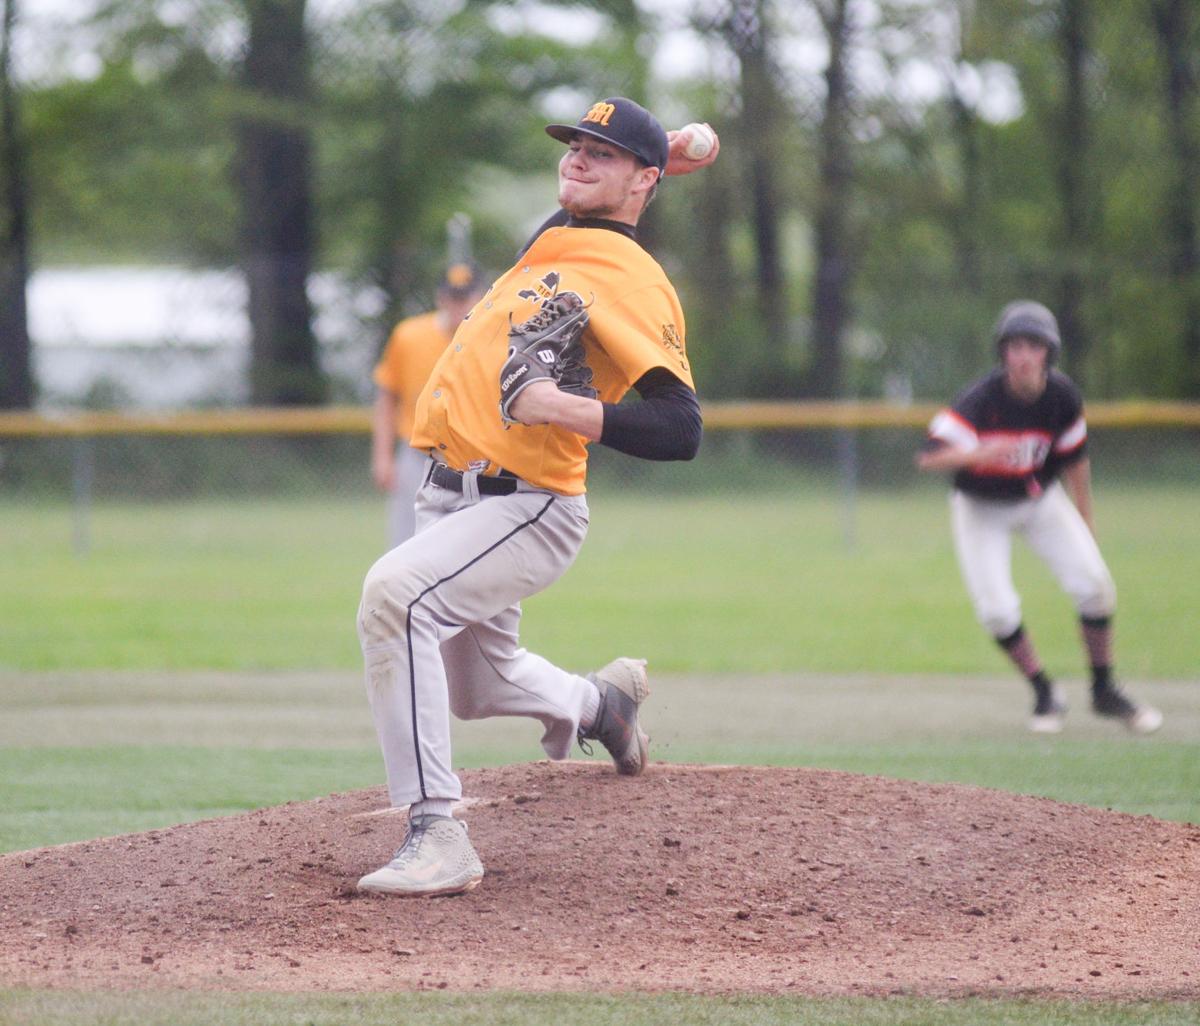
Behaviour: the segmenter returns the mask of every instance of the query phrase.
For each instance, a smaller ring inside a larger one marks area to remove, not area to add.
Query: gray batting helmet
[[[994,341],[998,355],[1003,356],[1003,344],[1009,338],[1020,336],[1042,340],[1049,348],[1049,363],[1053,363],[1061,353],[1062,345],[1056,318],[1048,308],[1038,302],[1027,300],[1017,300],[1006,305],[1001,312],[994,330]]]

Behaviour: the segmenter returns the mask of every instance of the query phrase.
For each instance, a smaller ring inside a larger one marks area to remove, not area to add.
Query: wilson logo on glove
[[[521,377],[527,373],[529,368],[526,366],[520,366],[509,375],[501,381],[501,388],[503,392],[508,389]]]
[[[551,381],[561,390],[591,398],[597,394],[592,384],[592,372],[586,361],[582,338],[589,321],[588,308],[594,301],[594,297],[586,304],[576,292],[556,292],[542,302],[538,312],[525,321],[517,324],[510,322],[508,356],[499,374],[500,414],[506,424],[520,423],[511,415],[512,403],[525,388],[537,381]]]

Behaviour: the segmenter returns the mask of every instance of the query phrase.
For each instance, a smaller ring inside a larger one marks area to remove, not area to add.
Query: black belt
[[[478,476],[477,480],[478,490],[481,495],[495,496],[512,494],[518,490],[518,479],[505,471],[500,471],[503,476],[493,477]],[[429,479],[435,485],[461,494],[463,490],[463,473],[440,463],[435,463]]]

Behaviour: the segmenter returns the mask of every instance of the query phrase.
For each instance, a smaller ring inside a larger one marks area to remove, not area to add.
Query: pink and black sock
[[[1010,635],[1002,638],[996,638],[997,643],[1003,648],[1013,663],[1029,682],[1038,698],[1049,696],[1051,682],[1042,665],[1031,640],[1025,632],[1023,625],[1019,625]]]
[[[1080,620],[1082,637],[1091,670],[1093,692],[1102,691],[1112,685],[1112,626],[1111,617],[1093,617],[1081,616]]]

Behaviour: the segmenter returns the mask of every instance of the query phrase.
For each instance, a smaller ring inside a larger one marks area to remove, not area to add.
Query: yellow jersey
[[[503,468],[538,486],[570,496],[586,492],[587,438],[553,425],[505,425],[499,411],[499,374],[507,357],[509,324],[523,322],[538,311],[543,301],[560,292],[573,291],[591,306],[583,344],[599,400],[615,404],[646,372],[661,366],[694,389],[686,353],[684,316],[676,293],[659,264],[634,239],[605,228],[559,227],[545,230],[511,269],[500,277],[470,312],[439,359],[417,401],[412,443],[454,468],[496,474]]]

